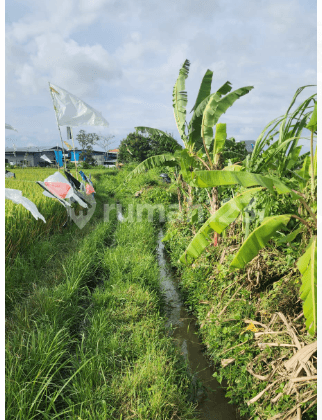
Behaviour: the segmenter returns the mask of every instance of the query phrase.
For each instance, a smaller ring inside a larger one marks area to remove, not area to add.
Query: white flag
[[[39,217],[45,223],[46,223],[45,219],[38,210],[36,206],[33,202],[22,195],[22,191],[13,189],[5,188],[5,198],[10,200],[14,202],[16,204],[21,204],[28,210],[29,210],[37,221]]]
[[[108,122],[104,119],[100,113],[75,96],[63,89],[50,83],[50,90],[53,98],[54,106],[56,113],[59,126],[79,126],[83,125],[100,126],[108,126]]]
[[[5,123],[5,129],[11,129],[9,130],[19,131],[17,130],[12,126],[9,124]]]
[[[52,163],[50,159],[44,154],[45,155],[40,156],[40,158],[50,163]]]

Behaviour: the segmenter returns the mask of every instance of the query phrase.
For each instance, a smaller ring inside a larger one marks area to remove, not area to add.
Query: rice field
[[[5,200],[5,222],[6,240],[5,245],[6,259],[9,260],[15,257],[19,252],[23,252],[33,242],[54,232],[59,231],[66,220],[66,210],[57,200],[44,196],[42,188],[35,181],[43,181],[58,170],[55,168],[21,168],[13,170],[17,178],[5,178],[5,187],[22,191],[23,196],[31,200],[37,207],[40,213],[44,216],[46,223],[41,220],[36,220],[29,211],[19,204],[16,204],[9,200]],[[90,172],[93,174],[101,172],[101,169],[95,169]],[[71,170],[72,175],[75,176],[75,171]]]

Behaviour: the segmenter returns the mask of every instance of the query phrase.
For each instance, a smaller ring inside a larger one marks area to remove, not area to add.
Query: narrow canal
[[[163,234],[161,229],[158,238],[158,244],[157,253],[160,270],[161,288],[165,301],[165,310],[167,317],[167,325],[171,330],[172,335],[186,360],[195,380],[202,384],[201,389],[195,397],[198,404],[198,413],[200,420],[239,420],[236,408],[230,404],[225,396],[225,392],[219,383],[213,376],[214,371],[205,356],[202,350],[203,346],[197,334],[196,319],[185,310],[178,288],[178,282],[173,274],[172,269],[166,257],[164,246],[162,242]]]

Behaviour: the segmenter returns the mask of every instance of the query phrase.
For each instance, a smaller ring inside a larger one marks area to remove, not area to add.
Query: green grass
[[[122,174],[106,176],[102,171],[97,174],[97,201],[102,205],[97,207],[93,220],[81,231],[72,225],[63,232],[34,244],[9,267],[7,298],[9,305],[6,322],[6,418],[23,420],[36,419],[163,419],[194,419],[192,403],[188,403],[191,386],[191,378],[187,372],[187,367],[165,330],[165,322],[160,313],[159,273],[155,253],[157,232],[154,224],[144,221],[140,223],[116,223],[116,215],[113,211],[109,222],[103,222],[103,203],[111,202],[110,192],[106,185],[115,186]]]
[[[280,311],[292,321],[302,312],[302,306],[298,298],[300,285],[299,276],[293,269],[294,262],[288,259],[288,249],[282,252],[273,248],[262,250],[260,254],[260,266],[254,265],[246,270],[231,271],[229,265],[236,251],[235,238],[223,238],[218,247],[209,246],[192,265],[179,264],[178,260],[192,239],[191,225],[181,220],[180,222],[168,222],[168,233],[177,228],[176,234],[165,243],[173,265],[180,276],[181,292],[187,306],[194,314],[200,327],[200,337],[207,349],[207,354],[215,366],[215,376],[220,383],[225,379],[227,386],[226,397],[237,406],[241,415],[262,420],[272,418],[278,413],[282,413],[296,406],[296,394],[282,398],[275,404],[270,404],[270,398],[265,399],[266,394],[255,403],[248,406],[247,402],[267,387],[268,382],[258,380],[247,371],[247,366],[261,353],[253,332],[246,330],[247,325],[244,320],[254,320],[268,325],[275,313]],[[290,350],[280,347],[266,349],[266,361],[279,360],[283,357],[291,358]],[[315,339],[307,335],[303,316],[295,324],[300,342],[308,344]],[[308,413],[303,414],[303,420],[316,419],[316,405],[313,405]],[[263,376],[267,365],[256,362],[253,370]],[[233,358],[235,362],[222,367],[221,360]],[[275,342],[280,339],[276,336],[270,341]],[[257,274],[260,275],[258,285],[256,284]],[[224,251],[226,258],[221,259]],[[317,384],[311,384],[313,390]],[[278,328],[275,324],[274,330]],[[229,251],[233,248],[234,252]]]
[[[5,183],[6,188],[14,189],[22,191],[23,196],[31,200],[37,207],[40,213],[45,217],[46,223],[41,220],[36,220],[29,211],[21,205],[18,205],[9,200],[5,201],[5,222],[6,238],[5,242],[6,256],[6,260],[10,266],[14,259],[18,256],[26,253],[30,247],[34,243],[45,239],[50,240],[53,235],[57,233],[65,233],[65,229],[62,227],[66,220],[66,209],[56,200],[43,195],[43,189],[34,181],[42,181],[57,171],[55,168],[18,168],[14,170],[17,178],[6,178]],[[90,170],[84,170],[87,175],[91,172],[95,188],[100,188],[99,184],[95,181],[103,174],[115,173],[110,169],[94,169]],[[75,170],[71,170],[72,175],[76,176]],[[62,168],[59,172],[63,173]],[[77,178],[80,179],[80,174]]]
[[[186,403],[190,387],[190,380],[185,365],[174,348],[171,339],[167,337],[163,319],[159,316],[159,272],[154,253],[155,245],[155,232],[152,224],[143,222],[132,224],[119,224],[116,234],[116,247],[106,250],[102,264],[108,276],[102,287],[95,290],[92,297],[92,305],[87,318],[89,327],[77,352],[78,356],[75,360],[74,370],[79,369],[89,359],[88,363],[71,382],[72,396],[70,403],[74,418],[95,419],[105,418],[126,419],[186,419],[193,418],[193,411],[190,403]],[[83,401],[82,405],[77,405],[76,401]]]
[[[6,396],[7,418],[22,419],[35,419],[40,412],[44,416],[53,416],[55,406],[51,407],[54,399],[59,396],[59,404],[62,397],[62,390],[68,379],[68,368],[71,364],[74,349],[78,338],[81,322],[84,317],[90,296],[89,288],[100,262],[99,254],[102,250],[103,240],[110,235],[113,230],[113,220],[108,224],[101,223],[100,227],[87,236],[72,257],[65,262],[60,282],[53,286],[46,284],[38,286],[20,305],[16,305],[7,321],[6,346],[6,359],[7,387]]]
[[[15,305],[31,294],[39,287],[46,285],[49,287],[53,287],[59,284],[64,275],[63,264],[74,255],[83,239],[96,228],[97,224],[103,220],[103,204],[111,202],[111,198],[108,195],[105,189],[95,178],[97,175],[93,175],[95,187],[97,191],[96,199],[97,203],[94,215],[85,227],[81,230],[71,221],[64,229],[56,224],[54,229],[35,236],[32,241],[23,246],[14,244],[14,248],[20,250],[14,258],[8,258],[6,262],[6,295],[5,299],[6,303],[6,315],[10,317],[10,313]],[[19,240],[28,236],[28,227],[31,231],[31,235],[35,234],[34,224],[43,224],[43,221],[37,221],[28,213],[29,223],[23,227],[23,232]],[[66,210],[63,209],[64,213],[62,217],[59,212],[57,223],[62,219],[66,221]],[[33,174],[29,173],[29,178],[37,178],[37,169]],[[12,238],[13,233],[6,230],[6,242],[8,237]],[[43,195],[44,199],[50,200],[62,208],[55,200],[46,198]],[[98,175],[106,173],[107,170],[98,172]],[[51,217],[55,220],[55,212]],[[18,213],[21,206],[17,206]],[[38,188],[35,184],[34,188]]]

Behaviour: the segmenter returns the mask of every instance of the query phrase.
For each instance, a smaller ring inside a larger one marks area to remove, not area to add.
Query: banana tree
[[[254,87],[250,86],[244,87],[231,92],[232,88],[228,81],[214,93],[211,93],[211,88],[213,73],[211,70],[207,70],[202,80],[196,100],[191,112],[193,113],[189,123],[186,120],[186,110],[188,98],[185,89],[185,80],[188,76],[190,64],[189,60],[185,60],[179,72],[179,75],[173,89],[173,100],[174,116],[179,134],[184,145],[184,149],[180,151],[176,151],[173,155],[154,156],[147,159],[143,162],[128,176],[127,180],[129,180],[134,176],[147,170],[161,165],[166,166],[177,166],[180,174],[188,191],[189,200],[192,205],[192,175],[193,171],[219,169],[219,157],[225,143],[226,137],[226,125],[218,123],[220,118],[236,100],[245,95]],[[214,187],[209,195],[211,214],[218,209],[218,191]],[[136,127],[137,130],[149,133],[165,133],[159,130],[148,127]],[[213,127],[217,124],[215,136],[213,136]]]
[[[183,263],[190,263],[201,254],[204,249],[210,244],[209,232],[214,231],[220,233],[230,225],[249,204],[250,200],[264,189],[281,194],[291,194],[294,201],[298,201],[299,205],[303,207],[307,213],[305,218],[297,214],[285,214],[267,217],[262,221],[261,225],[254,230],[243,243],[230,265],[231,269],[244,268],[277,233],[282,227],[287,225],[292,217],[300,223],[300,227],[283,239],[290,243],[303,229],[307,228],[311,236],[311,240],[304,253],[297,264],[302,276],[301,297],[304,301],[303,309],[307,328],[311,335],[316,332],[316,236],[317,222],[315,201],[316,165],[316,152],[313,156],[313,133],[317,131],[317,116],[316,105],[310,121],[305,127],[311,131],[311,160],[305,159],[299,172],[302,179],[307,180],[307,184],[311,184],[313,197],[310,202],[309,197],[286,184],[279,179],[271,176],[266,176],[245,171],[200,171],[194,173],[193,182],[200,187],[212,187],[222,185],[240,185],[244,190],[224,205],[210,217],[193,238],[185,252],[179,260]]]

